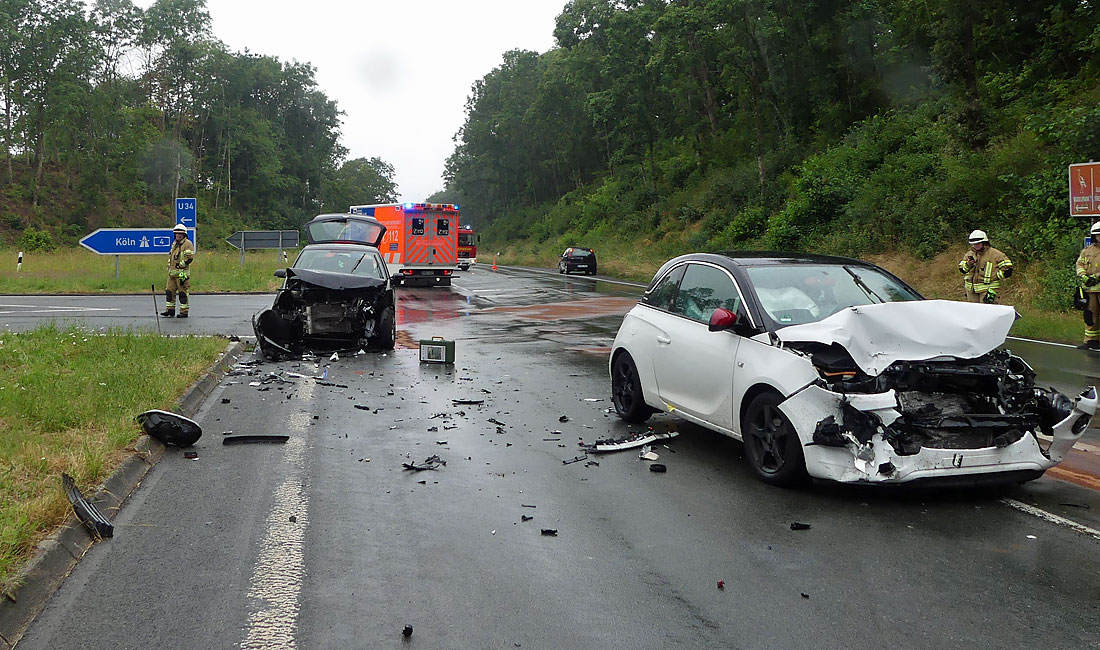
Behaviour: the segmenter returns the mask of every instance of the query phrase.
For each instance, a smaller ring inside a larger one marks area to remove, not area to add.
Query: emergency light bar
[[[402,208],[406,211],[436,211],[449,212],[453,211],[457,212],[459,209],[458,205],[452,204],[413,203],[405,203]]]

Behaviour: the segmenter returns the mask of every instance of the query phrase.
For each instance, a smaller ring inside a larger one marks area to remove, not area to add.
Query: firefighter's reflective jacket
[[[174,242],[168,255],[168,260],[167,269],[170,277],[179,277],[181,271],[187,270],[194,257],[194,249],[192,243],[186,237],[180,242]]]
[[[1081,284],[1084,288],[1086,292],[1100,292],[1100,244],[1094,243],[1084,249],[1077,260],[1076,265],[1076,273]],[[1091,286],[1088,282],[1090,277],[1095,277],[1098,281],[1092,281]]]
[[[1002,251],[987,245],[980,254],[970,249],[958,265],[959,270],[964,276],[964,285],[967,290],[979,293],[1000,289],[1000,281],[1012,274],[1013,263]]]

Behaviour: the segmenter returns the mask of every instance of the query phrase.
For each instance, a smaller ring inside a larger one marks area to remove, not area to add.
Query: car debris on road
[[[157,409],[153,409],[140,414],[135,418],[142,427],[145,433],[167,445],[182,447],[190,447],[202,437],[202,430],[199,424],[189,418],[173,413]]]
[[[665,440],[677,437],[680,433],[676,431],[661,433],[651,432],[633,434],[615,439],[605,439],[597,440],[590,445],[582,445],[580,446],[590,453],[603,453],[620,451],[647,445],[658,440]]]
[[[223,445],[233,445],[255,443],[284,443],[288,441],[291,436],[279,434],[244,434],[224,437],[222,440]]]
[[[411,463],[403,463],[402,466],[407,470],[420,471],[435,470],[442,466],[446,466],[446,461],[437,455],[433,455],[425,459],[421,464]]]

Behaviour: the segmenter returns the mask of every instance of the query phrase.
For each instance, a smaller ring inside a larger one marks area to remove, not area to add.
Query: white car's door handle
[[[672,338],[661,335],[659,335],[655,338],[657,339],[658,343],[667,345],[671,343],[671,339]]]

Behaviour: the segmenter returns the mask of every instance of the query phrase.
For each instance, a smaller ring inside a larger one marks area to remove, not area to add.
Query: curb
[[[13,648],[53,594],[57,591],[75,565],[95,542],[71,512],[68,520],[61,529],[39,544],[36,554],[15,578],[19,586],[0,597],[0,649]],[[165,453],[165,446],[142,433],[133,446],[134,451],[105,481],[99,492],[87,499],[112,520],[125,501]],[[187,389],[174,410],[185,417],[193,417],[232,366],[244,353],[243,343],[236,341],[228,344],[221,357],[197,380]]]

